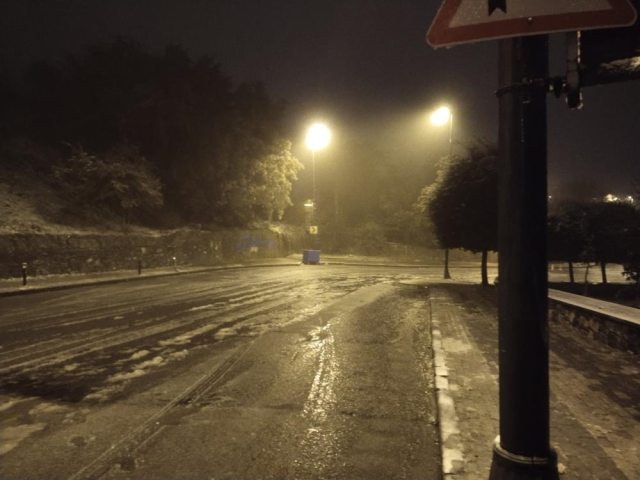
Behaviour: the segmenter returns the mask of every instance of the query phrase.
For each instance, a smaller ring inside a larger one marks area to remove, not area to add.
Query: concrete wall
[[[155,235],[123,234],[64,235],[34,234],[25,235],[17,234],[0,236],[0,278],[20,277],[22,261],[28,263],[29,276],[77,272],[84,273],[137,268],[138,259],[142,260],[143,268],[171,266],[175,256],[178,265],[213,265],[250,259],[279,257],[301,251],[304,245],[305,237],[303,230],[274,228],[257,230],[235,230],[227,229],[214,232],[195,230],[181,230]]]
[[[568,304],[549,298],[549,317],[551,321],[566,323],[584,332],[591,338],[617,349],[625,351],[630,351],[636,354],[640,353],[640,325],[625,321],[612,316],[589,309]]]

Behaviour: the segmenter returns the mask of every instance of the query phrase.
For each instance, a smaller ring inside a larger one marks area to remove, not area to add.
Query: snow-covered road
[[[0,479],[81,479],[320,478],[439,478],[440,468],[426,283],[442,281],[442,267],[406,268],[388,266],[304,265],[283,267],[224,270],[4,298],[0,298]],[[453,283],[480,283],[479,267],[452,266]],[[567,280],[567,270],[550,269],[551,281]],[[498,269],[491,267],[488,278],[493,281]]]
[[[412,477],[416,470],[438,472],[427,345],[428,330],[424,296],[411,280],[441,277],[440,268],[410,269],[333,266],[304,266],[223,271],[2,299],[0,346],[2,454],[1,477],[8,479],[47,478],[164,478],[200,478],[223,477],[242,478],[295,476],[312,478],[317,474],[356,476],[385,467],[390,475]],[[384,437],[386,448],[396,449],[393,462],[376,447]],[[460,276],[479,277],[477,270],[460,269]],[[363,442],[356,453],[346,454],[356,440]]]

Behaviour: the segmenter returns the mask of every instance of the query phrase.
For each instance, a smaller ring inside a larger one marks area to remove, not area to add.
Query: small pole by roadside
[[[176,272],[178,271],[177,262],[177,258],[174,256],[172,257],[174,266]]]
[[[138,274],[141,275],[142,271],[142,262],[140,258],[138,258],[138,264],[137,262],[138,268]]]
[[[26,262],[22,263],[22,285],[25,286],[27,285],[27,266],[28,266]]]

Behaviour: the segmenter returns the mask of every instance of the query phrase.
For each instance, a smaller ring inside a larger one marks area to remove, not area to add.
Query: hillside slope
[[[0,235],[13,234],[87,234],[116,233],[125,229],[127,233],[154,234],[154,230],[138,226],[130,225],[124,226],[120,221],[99,216],[91,212],[70,212],[63,197],[62,199],[53,187],[37,175],[30,175],[5,168],[0,168]]]

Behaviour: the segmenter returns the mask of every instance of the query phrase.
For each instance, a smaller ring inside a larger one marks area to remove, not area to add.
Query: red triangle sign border
[[[427,43],[435,48],[446,47],[462,44],[519,36],[535,35],[561,32],[627,26],[631,25],[636,21],[637,15],[635,10],[628,0],[608,0],[612,9],[558,14],[538,15],[529,19],[525,17],[492,21],[455,27],[449,27],[464,0],[444,0],[427,34]]]

